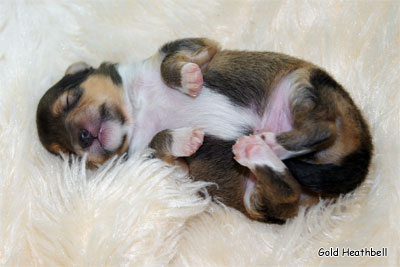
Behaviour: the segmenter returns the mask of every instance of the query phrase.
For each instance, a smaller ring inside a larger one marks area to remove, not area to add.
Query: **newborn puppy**
[[[100,164],[115,155],[139,151],[148,146],[154,148],[156,156],[170,163],[183,156],[194,179],[214,182],[218,186],[209,188],[209,192],[221,202],[239,210],[252,219],[266,222],[281,223],[297,214],[301,192],[311,192],[320,196],[334,196],[352,191],[362,182],[367,174],[372,152],[371,139],[367,125],[347,92],[324,71],[312,64],[292,57],[276,53],[221,50],[216,42],[206,39],[182,39],[164,45],[155,56],[141,62],[130,64],[115,64],[103,63],[97,70],[84,63],[76,63],[68,68],[64,77],[46,92],[40,101],[37,112],[37,124],[40,140],[47,149],[54,154],[71,153],[81,156],[86,152],[89,165]]]

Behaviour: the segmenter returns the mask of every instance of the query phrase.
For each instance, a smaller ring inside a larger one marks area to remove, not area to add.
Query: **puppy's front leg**
[[[165,55],[161,65],[161,74],[164,81],[169,87],[180,90],[180,91],[193,97],[198,96],[203,85],[203,79],[202,70],[204,71],[208,64],[216,53],[219,51],[219,45],[214,41],[204,38],[192,38],[188,39],[182,39],[165,44],[160,50],[161,54]]]
[[[259,135],[253,135],[240,138],[233,147],[233,152],[238,163],[249,168],[255,179],[248,178],[244,195],[244,205],[250,218],[261,221],[273,223],[284,223],[286,219],[294,217],[298,213],[299,200],[301,189],[300,185],[293,177],[285,165],[262,139]]]
[[[155,150],[155,156],[169,163],[174,163],[175,159],[183,157],[188,157],[194,154],[198,149],[202,145],[204,137],[204,130],[200,127],[183,127],[185,128],[171,129],[163,130],[154,136],[149,146]]]

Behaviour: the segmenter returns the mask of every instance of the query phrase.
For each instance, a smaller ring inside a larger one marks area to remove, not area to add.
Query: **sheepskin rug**
[[[400,247],[400,176],[400,124],[400,3],[396,1],[183,1],[86,1],[76,0],[64,1],[42,0],[32,1],[2,0],[0,7],[0,264],[6,266],[72,266],[169,265],[173,266],[332,265],[399,265]],[[209,197],[200,198],[197,192],[205,190],[207,183],[193,183],[185,172],[148,157],[149,151],[134,155],[125,163],[115,160],[95,171],[86,170],[84,165],[76,160],[71,166],[60,158],[49,154],[41,145],[36,132],[35,117],[37,103],[45,91],[60,78],[71,63],[83,60],[97,67],[101,61],[126,62],[141,60],[153,54],[165,42],[178,38],[204,36],[219,41],[223,47],[232,49],[265,50],[281,52],[311,61],[326,69],[349,91],[370,124],[375,146],[375,152],[369,176],[364,184],[353,193],[343,196],[335,204],[322,202],[307,211],[302,209],[297,217],[282,226],[264,224],[251,221],[235,210],[213,203]],[[351,257],[341,254],[343,249],[358,251],[364,248],[379,250],[387,247],[387,256]],[[339,248],[339,256],[319,256],[319,251]]]

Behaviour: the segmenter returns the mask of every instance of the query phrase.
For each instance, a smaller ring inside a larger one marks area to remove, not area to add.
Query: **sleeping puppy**
[[[39,138],[47,150],[55,154],[70,153],[80,156],[87,153],[88,165],[93,166],[101,164],[111,157],[141,150],[148,146],[153,147],[156,156],[170,163],[184,159],[194,180],[213,181],[217,186],[209,188],[209,192],[221,202],[239,210],[251,219],[273,223],[281,223],[297,214],[302,192],[319,196],[336,196],[354,190],[366,177],[373,149],[368,128],[360,112],[346,91],[327,73],[311,63],[278,53],[221,50],[216,42],[203,38],[178,40],[165,45],[152,57],[141,62],[130,64],[117,64],[103,63],[97,70],[84,63],[76,63],[68,68],[63,78],[47,91],[40,101],[37,111],[37,123]]]

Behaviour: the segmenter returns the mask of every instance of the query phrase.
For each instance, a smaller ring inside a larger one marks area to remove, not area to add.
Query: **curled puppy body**
[[[89,163],[94,165],[102,163],[113,155],[140,150],[149,145],[155,149],[157,156],[170,162],[183,156],[194,179],[214,182],[219,186],[209,188],[210,193],[224,203],[241,211],[249,217],[260,221],[280,223],[297,214],[300,195],[304,189],[323,195],[336,195],[349,192],[358,186],[366,176],[372,152],[372,146],[368,128],[359,111],[343,88],[324,71],[307,62],[277,53],[221,50],[215,42],[207,39],[183,39],[164,45],[156,55],[142,62],[124,65],[102,64],[97,70],[80,63],[71,66],[64,77],[44,95],[38,107],[37,118],[39,137],[46,148],[53,153],[68,152],[81,155],[87,151]]]

